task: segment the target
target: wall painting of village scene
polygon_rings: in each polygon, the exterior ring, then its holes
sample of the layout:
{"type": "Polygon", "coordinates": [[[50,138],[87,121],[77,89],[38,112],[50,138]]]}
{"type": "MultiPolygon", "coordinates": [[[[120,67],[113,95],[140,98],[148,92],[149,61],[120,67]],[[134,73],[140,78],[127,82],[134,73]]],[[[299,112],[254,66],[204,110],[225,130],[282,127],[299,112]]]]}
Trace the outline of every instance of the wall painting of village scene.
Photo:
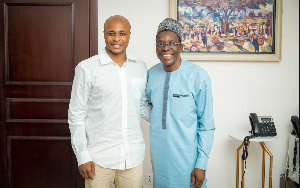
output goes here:
{"type": "Polygon", "coordinates": [[[183,25],[184,29],[182,40],[184,47],[183,52],[192,53],[199,52],[241,54],[274,54],[275,50],[274,28],[275,10],[275,0],[177,0],[177,20],[183,25]]]}

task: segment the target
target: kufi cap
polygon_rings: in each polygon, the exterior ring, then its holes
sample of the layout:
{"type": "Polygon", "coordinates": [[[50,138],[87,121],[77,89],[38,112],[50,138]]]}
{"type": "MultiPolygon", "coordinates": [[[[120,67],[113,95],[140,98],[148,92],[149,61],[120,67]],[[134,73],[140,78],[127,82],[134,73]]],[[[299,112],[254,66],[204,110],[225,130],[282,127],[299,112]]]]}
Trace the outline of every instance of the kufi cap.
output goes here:
{"type": "Polygon", "coordinates": [[[171,18],[167,18],[161,22],[158,27],[158,30],[156,36],[163,31],[172,31],[178,35],[180,39],[182,38],[183,28],[181,24],[177,21],[171,18]]]}

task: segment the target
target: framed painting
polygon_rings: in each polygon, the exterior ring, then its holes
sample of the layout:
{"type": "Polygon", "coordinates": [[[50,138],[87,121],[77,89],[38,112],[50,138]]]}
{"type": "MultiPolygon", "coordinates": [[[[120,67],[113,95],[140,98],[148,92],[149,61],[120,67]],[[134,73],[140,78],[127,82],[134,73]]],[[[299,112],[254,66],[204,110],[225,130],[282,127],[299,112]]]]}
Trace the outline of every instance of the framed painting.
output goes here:
{"type": "Polygon", "coordinates": [[[179,21],[182,25],[184,29],[182,40],[183,47],[182,58],[193,61],[281,61],[281,32],[282,0],[170,0],[170,17],[179,21]]]}

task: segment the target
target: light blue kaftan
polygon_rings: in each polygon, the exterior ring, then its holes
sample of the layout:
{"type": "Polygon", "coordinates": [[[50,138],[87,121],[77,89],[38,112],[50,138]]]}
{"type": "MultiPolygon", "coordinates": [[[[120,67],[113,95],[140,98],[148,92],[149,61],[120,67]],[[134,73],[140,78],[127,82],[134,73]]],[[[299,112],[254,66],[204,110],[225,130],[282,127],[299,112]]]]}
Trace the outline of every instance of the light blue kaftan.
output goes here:
{"type": "MultiPolygon", "coordinates": [[[[151,113],[150,130],[150,149],[154,175],[154,188],[190,188],[191,174],[194,168],[207,170],[208,157],[212,146],[215,127],[213,117],[213,102],[212,98],[210,78],[207,72],[202,68],[187,61],[182,60],[180,68],[173,72],[168,73],[164,71],[162,63],[153,66],[148,72],[148,80],[146,92],[149,102],[154,106],[151,113]],[[166,104],[165,108],[163,104],[166,104]]],[[[201,187],[206,188],[206,180],[201,187]]]]}

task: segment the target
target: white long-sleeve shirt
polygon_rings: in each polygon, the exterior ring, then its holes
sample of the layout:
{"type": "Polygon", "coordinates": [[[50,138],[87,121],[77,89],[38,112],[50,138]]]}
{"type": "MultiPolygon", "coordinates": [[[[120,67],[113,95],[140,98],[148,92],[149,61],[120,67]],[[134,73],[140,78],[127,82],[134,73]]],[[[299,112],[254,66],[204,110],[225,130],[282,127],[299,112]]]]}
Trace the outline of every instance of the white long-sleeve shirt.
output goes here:
{"type": "Polygon", "coordinates": [[[127,60],[121,67],[112,61],[104,49],[99,54],[81,62],[76,66],[68,114],[68,121],[71,134],[71,143],[79,165],[92,161],[105,168],[116,169],[129,169],[138,166],[144,160],[145,150],[145,146],[142,132],[140,126],[140,122],[141,118],[140,109],[145,103],[146,99],[145,93],[147,70],[145,63],[130,56],[127,56],[127,60]]]}

